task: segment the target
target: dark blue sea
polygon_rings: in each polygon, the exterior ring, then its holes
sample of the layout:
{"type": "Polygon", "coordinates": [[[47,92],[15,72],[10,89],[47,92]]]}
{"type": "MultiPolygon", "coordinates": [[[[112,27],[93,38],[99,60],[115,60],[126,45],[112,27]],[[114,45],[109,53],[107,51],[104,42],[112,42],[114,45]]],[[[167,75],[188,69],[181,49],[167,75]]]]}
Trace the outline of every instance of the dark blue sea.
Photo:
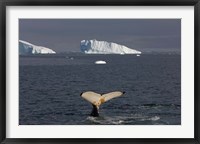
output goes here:
{"type": "Polygon", "coordinates": [[[132,55],[89,55],[72,53],[71,54],[39,55],[19,56],[19,124],[22,125],[181,125],[181,55],[177,54],[144,54],[140,56],[132,55]],[[126,91],[123,96],[109,101],[100,106],[100,117],[95,118],[90,116],[92,105],[80,97],[80,94],[85,91],[93,91],[99,93],[104,93],[116,91],[126,91]],[[98,65],[93,62],[98,60],[103,60],[108,63],[104,65],[98,65]]]}

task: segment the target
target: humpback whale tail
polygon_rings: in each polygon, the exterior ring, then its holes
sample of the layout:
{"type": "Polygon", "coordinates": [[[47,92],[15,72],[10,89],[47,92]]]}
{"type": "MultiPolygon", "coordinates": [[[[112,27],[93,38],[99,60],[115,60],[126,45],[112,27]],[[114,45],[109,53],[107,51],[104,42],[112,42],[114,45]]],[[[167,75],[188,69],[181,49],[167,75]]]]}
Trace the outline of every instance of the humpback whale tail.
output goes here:
{"type": "Polygon", "coordinates": [[[88,101],[89,102],[93,105],[93,107],[92,111],[90,115],[96,117],[100,116],[99,115],[99,109],[100,105],[109,100],[123,95],[126,92],[114,91],[116,92],[112,92],[105,94],[101,94],[103,95],[90,91],[85,92],[81,93],[81,97],[88,101]]]}

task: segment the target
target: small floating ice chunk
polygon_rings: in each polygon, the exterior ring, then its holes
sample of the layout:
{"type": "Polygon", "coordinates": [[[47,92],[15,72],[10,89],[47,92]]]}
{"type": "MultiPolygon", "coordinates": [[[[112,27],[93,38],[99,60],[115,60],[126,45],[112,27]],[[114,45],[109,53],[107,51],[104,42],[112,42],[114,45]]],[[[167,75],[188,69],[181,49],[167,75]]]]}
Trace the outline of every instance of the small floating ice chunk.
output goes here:
{"type": "Polygon", "coordinates": [[[140,56],[138,53],[136,56],[140,56]]]}
{"type": "Polygon", "coordinates": [[[94,64],[106,64],[106,61],[99,60],[94,62],[96,63],[94,64]]]}

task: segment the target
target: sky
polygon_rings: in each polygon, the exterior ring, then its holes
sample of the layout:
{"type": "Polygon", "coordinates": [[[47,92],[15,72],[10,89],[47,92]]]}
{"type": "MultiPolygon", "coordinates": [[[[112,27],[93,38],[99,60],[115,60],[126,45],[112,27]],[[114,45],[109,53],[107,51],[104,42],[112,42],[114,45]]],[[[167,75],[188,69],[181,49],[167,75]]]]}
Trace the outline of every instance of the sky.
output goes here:
{"type": "Polygon", "coordinates": [[[52,49],[58,53],[63,52],[80,52],[80,40],[88,40],[95,39],[100,41],[104,41],[113,42],[144,52],[149,52],[153,51],[158,52],[181,52],[181,19],[19,19],[19,39],[29,42],[33,44],[47,47],[52,49]]]}

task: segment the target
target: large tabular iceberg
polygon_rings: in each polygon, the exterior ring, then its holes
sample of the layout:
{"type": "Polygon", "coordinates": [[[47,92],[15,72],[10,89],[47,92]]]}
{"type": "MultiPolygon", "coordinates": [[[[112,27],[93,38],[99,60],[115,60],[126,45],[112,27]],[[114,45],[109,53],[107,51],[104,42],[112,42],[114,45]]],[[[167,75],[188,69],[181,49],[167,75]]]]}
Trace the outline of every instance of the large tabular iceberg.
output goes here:
{"type": "Polygon", "coordinates": [[[91,40],[82,40],[80,46],[81,51],[87,54],[141,54],[141,52],[127,47],[125,46],[110,42],[103,41],[91,40]]]}
{"type": "Polygon", "coordinates": [[[19,40],[19,53],[20,55],[29,54],[55,54],[56,52],[48,48],[40,46],[37,46],[25,41],[19,40]]]}

